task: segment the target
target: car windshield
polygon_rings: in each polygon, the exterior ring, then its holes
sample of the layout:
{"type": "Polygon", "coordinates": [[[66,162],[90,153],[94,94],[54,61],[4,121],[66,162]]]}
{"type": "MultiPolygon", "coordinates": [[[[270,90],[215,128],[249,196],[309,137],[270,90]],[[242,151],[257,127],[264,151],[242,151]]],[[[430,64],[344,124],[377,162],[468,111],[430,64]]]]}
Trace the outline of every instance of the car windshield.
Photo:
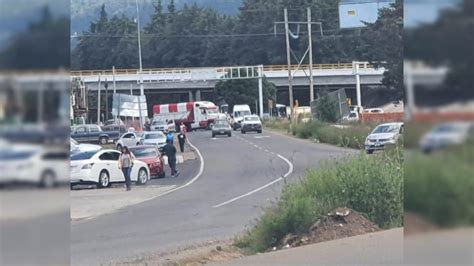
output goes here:
{"type": "Polygon", "coordinates": [[[85,152],[80,152],[75,154],[71,156],[71,160],[73,161],[78,160],[86,160],[91,158],[98,152],[96,151],[87,151],[85,152]]]}
{"type": "Polygon", "coordinates": [[[134,155],[135,157],[140,158],[151,157],[155,157],[158,155],[156,149],[152,147],[148,148],[131,148],[130,150],[134,155]]]}
{"type": "Polygon", "coordinates": [[[0,161],[15,160],[22,160],[27,159],[31,157],[37,153],[37,150],[27,150],[25,151],[8,151],[1,153],[0,154],[0,161]]]}
{"type": "Polygon", "coordinates": [[[161,120],[155,120],[157,121],[153,121],[152,124],[153,125],[166,125],[166,122],[161,120]]]}
{"type": "Polygon", "coordinates": [[[236,117],[241,117],[252,114],[249,112],[251,111],[236,111],[235,114],[236,117]]]}
{"type": "Polygon", "coordinates": [[[229,125],[228,121],[224,120],[217,120],[215,124],[216,127],[228,127],[229,125]]]}
{"type": "Polygon", "coordinates": [[[451,124],[443,124],[439,126],[432,132],[437,133],[442,133],[455,132],[460,131],[461,128],[456,126],[457,125],[451,124]]]}
{"type": "Polygon", "coordinates": [[[356,117],[356,113],[351,113],[350,112],[349,117],[356,117]]]}
{"type": "Polygon", "coordinates": [[[397,125],[381,125],[377,127],[376,127],[372,133],[395,133],[399,132],[399,126],[397,125]]]}
{"type": "Polygon", "coordinates": [[[72,144],[77,145],[79,145],[79,143],[75,140],[71,138],[72,139],[70,139],[72,144]]]}
{"type": "Polygon", "coordinates": [[[245,117],[245,119],[243,120],[248,121],[259,121],[259,118],[257,117],[245,117]]]}
{"type": "Polygon", "coordinates": [[[217,109],[207,109],[207,113],[210,114],[216,114],[217,113],[217,109]]]}
{"type": "Polygon", "coordinates": [[[153,133],[147,134],[145,135],[145,139],[156,139],[165,138],[165,137],[162,133],[156,132],[157,133],[153,133]]]}

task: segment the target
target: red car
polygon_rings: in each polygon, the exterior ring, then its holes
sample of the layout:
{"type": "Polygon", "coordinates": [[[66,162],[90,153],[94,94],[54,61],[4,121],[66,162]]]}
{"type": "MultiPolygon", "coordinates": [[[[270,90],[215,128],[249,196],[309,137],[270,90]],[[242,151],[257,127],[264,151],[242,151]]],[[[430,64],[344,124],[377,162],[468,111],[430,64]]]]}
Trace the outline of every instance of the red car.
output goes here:
{"type": "Polygon", "coordinates": [[[150,177],[156,177],[161,178],[165,177],[164,164],[163,158],[162,158],[157,146],[151,145],[141,145],[137,146],[128,148],[134,155],[136,159],[141,161],[147,164],[150,170],[150,177]]]}

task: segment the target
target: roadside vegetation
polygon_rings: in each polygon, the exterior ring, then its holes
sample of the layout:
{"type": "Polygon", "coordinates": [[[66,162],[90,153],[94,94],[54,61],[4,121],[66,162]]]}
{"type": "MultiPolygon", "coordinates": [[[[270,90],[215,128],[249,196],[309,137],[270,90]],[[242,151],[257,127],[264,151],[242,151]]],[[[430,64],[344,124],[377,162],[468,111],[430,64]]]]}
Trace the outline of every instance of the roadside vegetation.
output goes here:
{"type": "Polygon", "coordinates": [[[280,244],[284,237],[290,234],[296,235],[307,233],[311,226],[326,217],[329,212],[340,207],[347,207],[360,213],[383,229],[402,226],[403,214],[403,158],[402,153],[397,147],[378,156],[368,156],[362,153],[354,157],[350,157],[337,162],[328,162],[316,170],[307,172],[306,176],[299,183],[286,184],[281,197],[274,207],[267,210],[254,227],[235,240],[234,244],[250,253],[254,253],[267,251],[280,244]]]}
{"type": "Polygon", "coordinates": [[[325,143],[345,147],[359,149],[364,148],[364,143],[365,139],[376,125],[368,124],[351,124],[347,126],[337,127],[333,124],[314,120],[304,123],[299,123],[291,127],[289,122],[287,120],[275,119],[271,119],[263,123],[265,127],[289,133],[299,138],[306,139],[310,139],[316,142],[325,143]]]}
{"type": "Polygon", "coordinates": [[[405,210],[414,213],[435,224],[446,227],[474,225],[474,210],[473,206],[474,198],[474,163],[474,141],[471,140],[464,145],[427,155],[414,150],[405,164],[405,175],[404,188],[405,202],[404,204],[405,210]]]}

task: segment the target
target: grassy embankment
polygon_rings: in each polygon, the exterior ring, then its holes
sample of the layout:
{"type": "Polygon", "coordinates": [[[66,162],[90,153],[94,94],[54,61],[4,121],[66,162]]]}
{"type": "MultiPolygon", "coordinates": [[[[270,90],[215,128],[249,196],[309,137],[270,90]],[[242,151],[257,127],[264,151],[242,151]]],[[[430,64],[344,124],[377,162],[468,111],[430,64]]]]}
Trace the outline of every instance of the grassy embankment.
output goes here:
{"type": "Polygon", "coordinates": [[[395,148],[382,154],[369,156],[361,153],[357,156],[353,156],[337,162],[328,162],[316,170],[308,172],[303,180],[297,183],[286,184],[281,197],[273,207],[267,210],[252,228],[235,240],[234,244],[252,254],[266,251],[279,244],[286,235],[291,234],[297,235],[306,233],[312,225],[321,220],[331,211],[339,207],[347,207],[357,211],[382,228],[402,227],[403,213],[403,156],[399,149],[395,148]]]}

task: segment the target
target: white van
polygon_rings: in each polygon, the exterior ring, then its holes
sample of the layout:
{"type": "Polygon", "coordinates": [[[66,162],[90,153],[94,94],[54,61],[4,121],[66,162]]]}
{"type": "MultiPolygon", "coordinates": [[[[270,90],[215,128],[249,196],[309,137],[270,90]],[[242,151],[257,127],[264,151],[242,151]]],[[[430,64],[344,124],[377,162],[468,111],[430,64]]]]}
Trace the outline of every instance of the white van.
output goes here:
{"type": "Polygon", "coordinates": [[[232,114],[233,120],[232,126],[234,130],[236,130],[241,127],[241,123],[243,120],[244,116],[252,115],[251,114],[251,110],[249,106],[250,105],[234,105],[232,114]]]}

